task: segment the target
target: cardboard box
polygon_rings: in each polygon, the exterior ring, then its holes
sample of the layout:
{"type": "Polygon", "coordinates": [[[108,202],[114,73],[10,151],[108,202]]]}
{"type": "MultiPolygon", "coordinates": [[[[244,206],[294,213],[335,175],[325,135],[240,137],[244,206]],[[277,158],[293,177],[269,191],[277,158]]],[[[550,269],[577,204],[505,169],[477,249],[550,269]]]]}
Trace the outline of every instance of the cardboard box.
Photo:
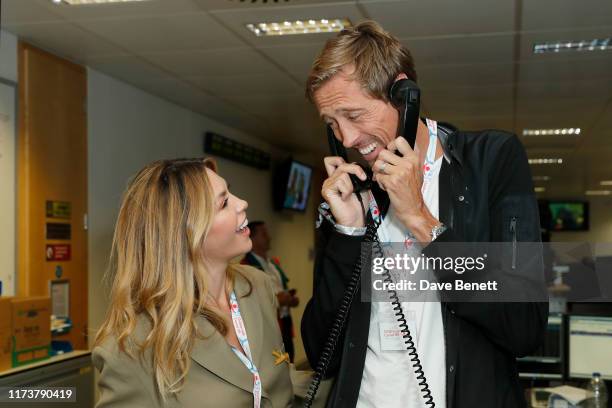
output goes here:
{"type": "Polygon", "coordinates": [[[44,359],[49,357],[51,338],[50,324],[51,304],[50,297],[17,297],[11,299],[12,309],[12,335],[13,339],[12,358],[12,363],[13,367],[22,365],[30,362],[44,359]]]}
{"type": "Polygon", "coordinates": [[[8,369],[12,367],[12,320],[11,297],[6,297],[0,296],[0,372],[8,369]]]}

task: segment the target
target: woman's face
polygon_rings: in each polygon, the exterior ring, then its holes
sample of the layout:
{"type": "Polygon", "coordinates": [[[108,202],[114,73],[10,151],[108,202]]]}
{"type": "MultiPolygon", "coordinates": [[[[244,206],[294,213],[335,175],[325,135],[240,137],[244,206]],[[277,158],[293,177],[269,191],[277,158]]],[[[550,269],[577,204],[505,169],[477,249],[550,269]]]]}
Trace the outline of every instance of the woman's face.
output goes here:
{"type": "Polygon", "coordinates": [[[252,243],[249,237],[248,221],[246,215],[246,211],[248,203],[229,193],[227,184],[225,180],[213,171],[207,168],[207,174],[212,186],[214,197],[213,205],[215,210],[212,225],[204,245],[204,256],[211,261],[216,261],[227,262],[235,257],[251,251],[252,243]]]}

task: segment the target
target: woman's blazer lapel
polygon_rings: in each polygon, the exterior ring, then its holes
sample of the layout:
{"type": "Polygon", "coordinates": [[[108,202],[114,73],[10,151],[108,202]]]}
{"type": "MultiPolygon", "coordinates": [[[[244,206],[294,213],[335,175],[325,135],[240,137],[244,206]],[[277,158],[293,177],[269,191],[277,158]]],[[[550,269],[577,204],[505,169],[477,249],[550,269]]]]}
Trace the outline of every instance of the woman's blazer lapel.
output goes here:
{"type": "MultiPolygon", "coordinates": [[[[253,392],[253,376],[234,353],[224,337],[202,316],[197,316],[196,322],[199,331],[205,338],[197,338],[190,357],[197,363],[219,377],[249,392],[253,392]]],[[[262,343],[263,334],[261,309],[257,303],[259,299],[255,291],[246,297],[240,297],[249,292],[248,284],[241,275],[237,274],[235,281],[235,291],[246,329],[249,343],[255,364],[258,368],[261,363],[262,343]]],[[[262,396],[267,396],[264,390],[262,396]]]]}

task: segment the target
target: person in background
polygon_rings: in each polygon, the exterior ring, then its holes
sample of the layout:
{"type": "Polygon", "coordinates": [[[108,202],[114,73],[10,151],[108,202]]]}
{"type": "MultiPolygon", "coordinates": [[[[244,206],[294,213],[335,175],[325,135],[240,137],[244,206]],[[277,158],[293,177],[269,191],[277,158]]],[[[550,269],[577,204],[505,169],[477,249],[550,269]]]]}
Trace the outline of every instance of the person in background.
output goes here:
{"type": "Polygon", "coordinates": [[[290,308],[295,307],[299,304],[299,299],[295,294],[295,289],[288,289],[288,282],[289,280],[281,267],[278,258],[269,258],[268,254],[270,247],[271,239],[264,221],[254,221],[248,224],[251,240],[253,244],[251,251],[245,255],[241,262],[243,264],[250,265],[263,271],[271,277],[274,283],[274,288],[278,301],[278,319],[285,349],[289,356],[293,363],[295,351],[293,341],[294,331],[290,308]]]}
{"type": "Polygon", "coordinates": [[[92,362],[100,372],[98,383],[100,394],[98,408],[119,407],[142,408],[173,407],[286,407],[291,405],[293,398],[288,359],[282,351],[283,344],[276,320],[276,298],[271,279],[247,265],[229,264],[231,260],[248,252],[251,248],[246,211],[248,204],[228,191],[227,183],[217,174],[214,161],[197,158],[153,162],[140,171],[131,182],[123,198],[114,233],[111,270],[113,274],[108,313],[95,339],[92,362]]]}

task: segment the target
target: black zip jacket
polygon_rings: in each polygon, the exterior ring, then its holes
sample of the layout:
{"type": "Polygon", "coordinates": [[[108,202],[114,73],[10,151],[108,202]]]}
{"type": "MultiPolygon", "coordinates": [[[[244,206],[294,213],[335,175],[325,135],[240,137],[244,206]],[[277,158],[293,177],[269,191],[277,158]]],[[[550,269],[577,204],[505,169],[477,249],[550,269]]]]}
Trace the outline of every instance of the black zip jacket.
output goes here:
{"type": "MultiPolygon", "coordinates": [[[[462,132],[446,124],[439,124],[439,135],[445,156],[439,176],[439,219],[448,227],[435,242],[540,242],[540,223],[528,160],[522,145],[515,135],[501,131],[462,132]]],[[[534,351],[541,343],[547,323],[548,307],[547,302],[495,303],[458,303],[442,299],[442,317],[446,350],[446,408],[502,407],[506,408],[525,407],[526,403],[516,368],[516,358],[534,351]]],[[[325,220],[318,230],[314,277],[313,296],[306,306],[301,327],[305,349],[311,366],[315,367],[356,261],[360,254],[363,237],[343,235],[325,220]]],[[[328,402],[329,407],[354,407],[357,401],[365,362],[370,319],[370,303],[360,301],[362,294],[358,291],[343,332],[325,378],[336,377],[328,402]]],[[[373,192],[384,215],[389,206],[389,197],[375,186],[373,192]]],[[[541,257],[535,260],[534,274],[543,273],[541,257]]],[[[437,275],[442,280],[453,277],[437,275]]],[[[430,377],[436,373],[424,373],[430,377]]]]}

